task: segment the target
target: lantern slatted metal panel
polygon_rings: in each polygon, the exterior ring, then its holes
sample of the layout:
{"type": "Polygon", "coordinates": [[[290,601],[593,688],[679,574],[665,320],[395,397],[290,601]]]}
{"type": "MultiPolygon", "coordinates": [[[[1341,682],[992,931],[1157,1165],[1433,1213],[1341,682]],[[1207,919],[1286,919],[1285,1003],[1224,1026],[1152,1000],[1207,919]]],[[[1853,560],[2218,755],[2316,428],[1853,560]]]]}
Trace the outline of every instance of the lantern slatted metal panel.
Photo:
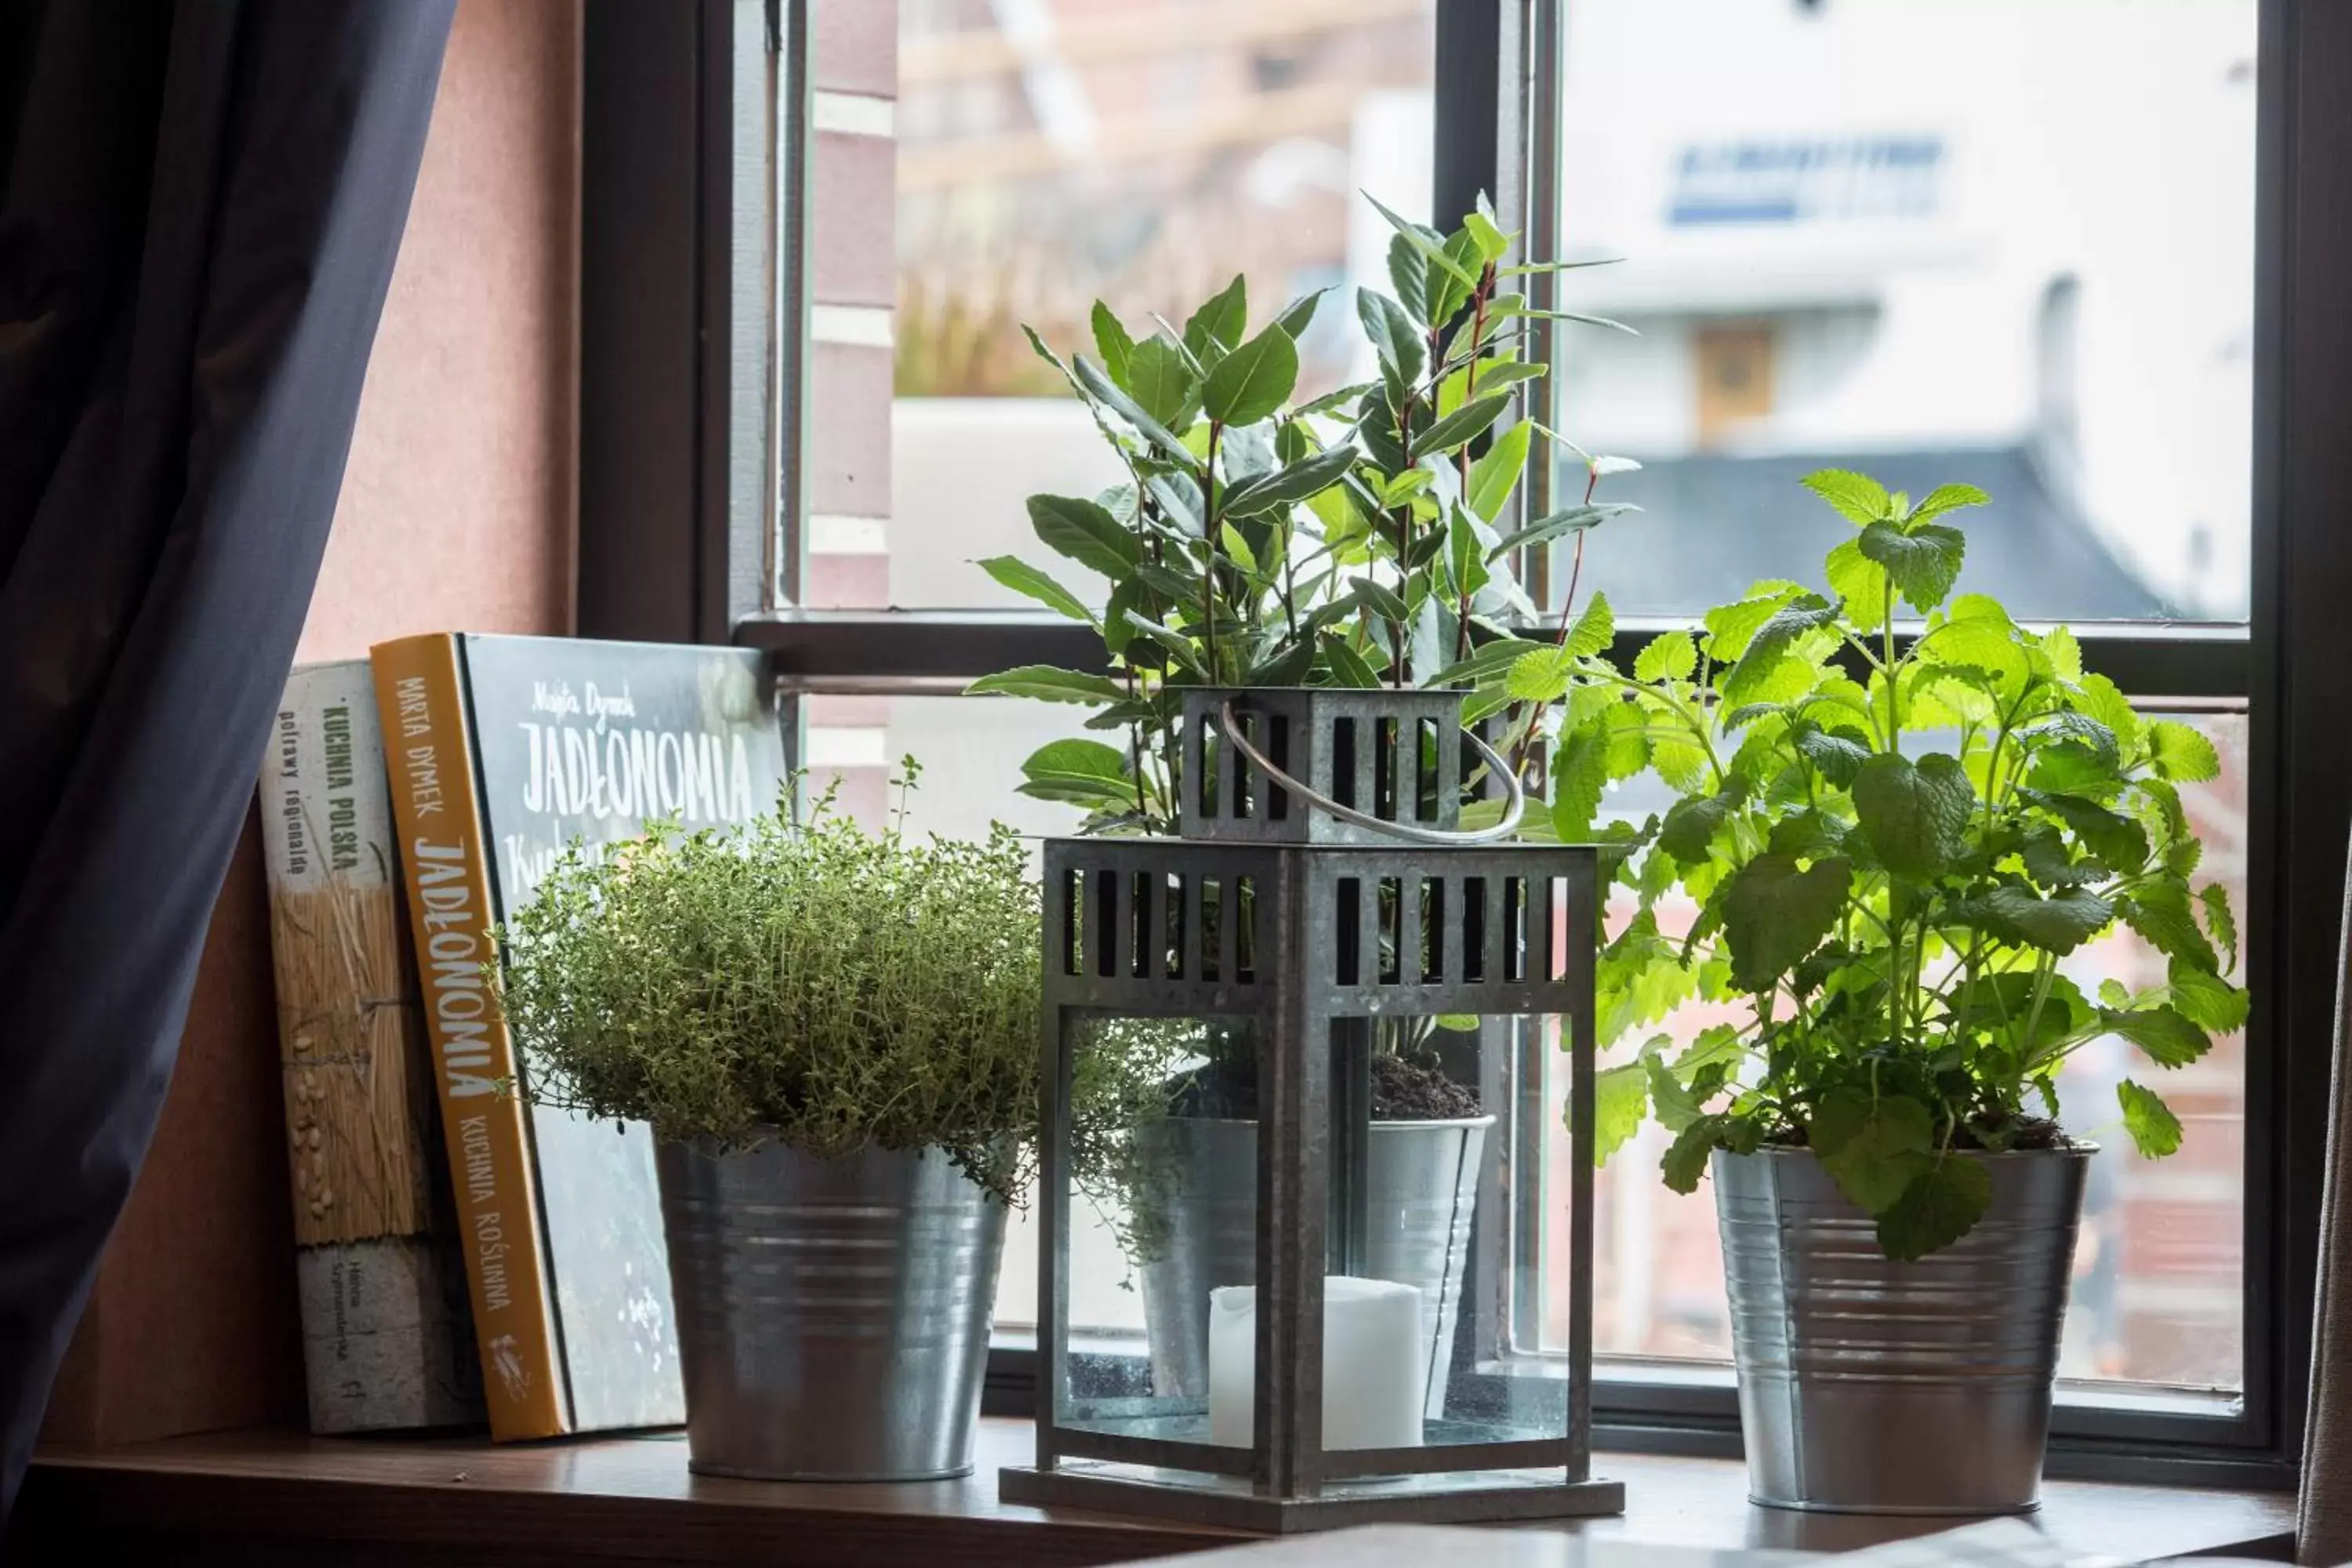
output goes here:
{"type": "MultiPolygon", "coordinates": [[[[1622,1489],[1590,1475],[1594,958],[1602,881],[1592,847],[1400,841],[1395,833],[1456,837],[1470,758],[1457,726],[1459,694],[1315,690],[1188,693],[1181,839],[1053,839],[1045,846],[1045,1127],[1040,1197],[1037,1463],[1003,1472],[1005,1500],[1165,1515],[1268,1531],[1330,1528],[1378,1520],[1436,1522],[1619,1512],[1622,1489]],[[1420,1444],[1325,1448],[1326,1278],[1370,1277],[1377,1227],[1394,1216],[1371,1211],[1371,1060],[1375,1031],[1460,1014],[1486,1019],[1557,1018],[1568,1044],[1568,1346],[1537,1368],[1465,1321],[1457,1339],[1488,1347],[1429,1373],[1420,1444]],[[1248,1444],[1214,1441],[1197,1373],[1157,1374],[1168,1387],[1078,1386],[1071,1342],[1071,1097],[1083,1036],[1095,1020],[1198,1019],[1253,1042],[1255,1071],[1255,1351],[1248,1444]]],[[[1473,1226],[1491,1248],[1538,1212],[1526,1194],[1481,1185],[1473,1226]]],[[[1462,1312],[1507,1310],[1518,1282],[1462,1312]]],[[[1524,1115],[1524,1090],[1486,1110],[1524,1115]]]]}

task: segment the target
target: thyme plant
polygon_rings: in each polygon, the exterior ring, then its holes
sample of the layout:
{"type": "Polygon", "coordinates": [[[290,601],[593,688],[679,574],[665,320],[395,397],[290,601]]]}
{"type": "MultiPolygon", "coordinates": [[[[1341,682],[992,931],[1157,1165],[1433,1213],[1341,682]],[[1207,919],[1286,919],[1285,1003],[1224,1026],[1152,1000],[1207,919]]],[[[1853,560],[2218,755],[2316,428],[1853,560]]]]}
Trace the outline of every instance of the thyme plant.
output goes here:
{"type": "MultiPolygon", "coordinates": [[[[598,1118],[649,1121],[661,1139],[706,1139],[738,1148],[772,1137],[828,1159],[870,1148],[940,1151],[1001,1201],[1016,1203],[1034,1171],[1039,1097],[1040,896],[1021,842],[1000,824],[983,843],[911,839],[903,831],[904,805],[878,834],[833,812],[830,791],[801,824],[780,807],[740,828],[685,833],[665,823],[592,860],[575,844],[497,936],[505,1015],[530,1056],[531,1097],[598,1118]]],[[[1144,1031],[1083,1056],[1074,1099],[1076,1165],[1089,1191],[1111,1182],[1128,1156],[1126,1132],[1160,1110],[1171,1042],[1144,1031]]],[[[917,772],[908,758],[902,792],[917,772]]]]}
{"type": "MultiPolygon", "coordinates": [[[[1973,486],[1946,485],[1916,501],[1861,475],[1829,469],[1805,482],[1855,528],[1824,562],[1827,595],[1795,581],[1769,581],[1706,615],[1702,629],[1659,635],[1622,675],[1590,639],[1521,656],[1499,680],[1510,697],[1559,706],[1551,827],[1563,838],[1610,838],[1635,911],[1598,961],[1601,1045],[1627,1042],[1684,1004],[1704,1000],[1736,1011],[1678,1052],[1660,1035],[1599,1075],[1600,1152],[1605,1156],[1653,1115],[1675,1135],[1663,1165],[1670,1187],[1694,1191],[1713,1150],[1805,1145],[1875,1226],[1888,1256],[1916,1258],[1966,1235],[1987,1207],[1990,1180],[1980,1163],[1954,1155],[2060,1143],[2058,1074],[2068,1056],[2100,1036],[2121,1037],[2159,1072],[2189,1065],[2247,1017],[2247,993],[2231,982],[2238,935],[2223,888],[2193,883],[2202,853],[2177,786],[2216,776],[2216,750],[2190,725],[2144,717],[2084,662],[2069,630],[2029,631],[1984,595],[1951,598],[1967,543],[1955,515],[1989,499],[1973,486]],[[2165,955],[2165,983],[2133,992],[2110,978],[2089,994],[2063,969],[2065,958],[2120,924],[2165,955]],[[1652,769],[1679,798],[1639,829],[1593,829],[1605,785],[1652,769]],[[1664,930],[1657,907],[1677,889],[1697,906],[1686,932],[1664,930]],[[1898,610],[1924,618],[1914,637],[1897,638],[1898,610]]],[[[2154,1088],[2127,1079],[2116,1089],[2122,1126],[2144,1155],[2172,1153],[2182,1128],[2154,1088]]]]}

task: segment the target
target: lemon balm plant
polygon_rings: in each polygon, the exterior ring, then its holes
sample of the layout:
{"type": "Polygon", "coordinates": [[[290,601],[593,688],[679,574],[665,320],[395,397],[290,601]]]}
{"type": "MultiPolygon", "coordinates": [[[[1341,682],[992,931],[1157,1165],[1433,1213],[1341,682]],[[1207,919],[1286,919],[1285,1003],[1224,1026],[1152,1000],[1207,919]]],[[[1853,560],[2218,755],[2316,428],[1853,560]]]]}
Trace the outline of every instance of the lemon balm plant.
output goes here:
{"type": "Polygon", "coordinates": [[[2190,1064],[2246,1019],[2247,994],[2234,984],[2236,927],[2221,886],[2196,880],[2201,854],[2178,786],[2216,775],[2215,748],[2189,725],[2137,714],[2063,626],[2035,633],[1983,595],[1952,597],[1967,545],[1958,517],[1989,499],[1972,487],[1948,484],[1915,501],[1859,474],[1824,470],[1806,481],[1856,530],[1824,562],[1826,594],[1795,582],[1766,582],[1706,616],[1702,629],[1658,636],[1625,677],[1587,651],[1527,656],[1509,676],[1518,692],[1563,704],[1554,822],[1569,836],[1589,831],[1605,783],[1653,768],[1678,796],[1663,816],[1620,837],[1634,913],[1599,959],[1603,1044],[1626,1041],[1693,1000],[1738,1010],[1679,1049],[1660,1036],[1600,1075],[1603,1153],[1654,1116],[1675,1135],[1663,1172],[1676,1190],[1693,1191],[1715,1152],[1802,1146],[1867,1215],[1890,1258],[1917,1258],[1959,1240],[1990,1199],[1988,1165],[1965,1154],[2060,1146],[2067,1121],[2120,1124],[2144,1155],[2172,1153],[2182,1129],[2148,1079],[2190,1064]],[[2124,1079],[2110,1109],[2061,1105],[2059,1072],[2071,1054],[2105,1035],[2129,1041],[2152,1073],[2124,1079]],[[2068,957],[2120,925],[2164,955],[2165,983],[2133,992],[2110,978],[2088,992],[2064,968],[2068,957]],[[1666,930],[1660,904],[1677,889],[1696,908],[1687,931],[1666,930]]]}

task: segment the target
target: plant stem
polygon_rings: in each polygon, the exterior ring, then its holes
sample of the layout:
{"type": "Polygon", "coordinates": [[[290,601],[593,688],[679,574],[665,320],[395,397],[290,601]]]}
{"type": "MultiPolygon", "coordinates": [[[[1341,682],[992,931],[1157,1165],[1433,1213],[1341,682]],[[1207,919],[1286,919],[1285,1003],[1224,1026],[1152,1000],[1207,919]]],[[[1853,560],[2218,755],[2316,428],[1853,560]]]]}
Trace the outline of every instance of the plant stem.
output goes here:
{"type": "Polygon", "coordinates": [[[1898,699],[1899,672],[1894,648],[1893,609],[1895,595],[1890,573],[1884,596],[1885,619],[1883,623],[1884,656],[1883,677],[1887,684],[1888,721],[1887,749],[1895,754],[1901,755],[1901,729],[1898,699]]]}
{"type": "Polygon", "coordinates": [[[1215,470],[1223,427],[1221,421],[1210,420],[1207,453],[1201,471],[1203,494],[1203,531],[1208,552],[1203,570],[1204,642],[1211,681],[1222,682],[1216,635],[1216,581],[1220,547],[1220,521],[1218,516],[1215,470]]]}
{"type": "MultiPolygon", "coordinates": [[[[1139,822],[1148,832],[1154,826],[1149,805],[1144,774],[1142,725],[1140,720],[1131,720],[1129,725],[1130,742],[1130,763],[1134,772],[1139,822]]],[[[1129,699],[1131,703],[1139,701],[1138,679],[1131,666],[1123,670],[1127,680],[1129,699]]]]}
{"type": "MultiPolygon", "coordinates": [[[[1468,359],[1465,371],[1464,405],[1467,405],[1475,395],[1475,381],[1481,342],[1486,321],[1486,311],[1496,276],[1492,262],[1484,268],[1478,289],[1474,292],[1474,313],[1468,359]]],[[[1469,616],[1471,610],[1471,595],[1466,584],[1457,584],[1457,630],[1455,660],[1469,657],[1469,616]]],[[[1457,452],[1457,469],[1466,507],[1472,465],[1468,442],[1457,452]]]]}

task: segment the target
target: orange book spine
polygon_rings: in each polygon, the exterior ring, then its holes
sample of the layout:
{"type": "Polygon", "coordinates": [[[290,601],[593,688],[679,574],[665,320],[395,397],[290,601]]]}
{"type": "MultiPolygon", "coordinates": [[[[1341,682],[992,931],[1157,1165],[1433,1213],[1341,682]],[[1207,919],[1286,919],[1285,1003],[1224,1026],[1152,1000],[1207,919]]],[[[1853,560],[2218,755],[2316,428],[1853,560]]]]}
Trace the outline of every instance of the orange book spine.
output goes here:
{"type": "Polygon", "coordinates": [[[570,1431],[550,1281],[538,1214],[527,1108],[516,1095],[514,1048],[484,967],[494,956],[488,933],[494,922],[489,864],[456,636],[436,633],[377,645],[371,654],[419,973],[493,1437],[500,1441],[545,1437],[570,1431]]]}

